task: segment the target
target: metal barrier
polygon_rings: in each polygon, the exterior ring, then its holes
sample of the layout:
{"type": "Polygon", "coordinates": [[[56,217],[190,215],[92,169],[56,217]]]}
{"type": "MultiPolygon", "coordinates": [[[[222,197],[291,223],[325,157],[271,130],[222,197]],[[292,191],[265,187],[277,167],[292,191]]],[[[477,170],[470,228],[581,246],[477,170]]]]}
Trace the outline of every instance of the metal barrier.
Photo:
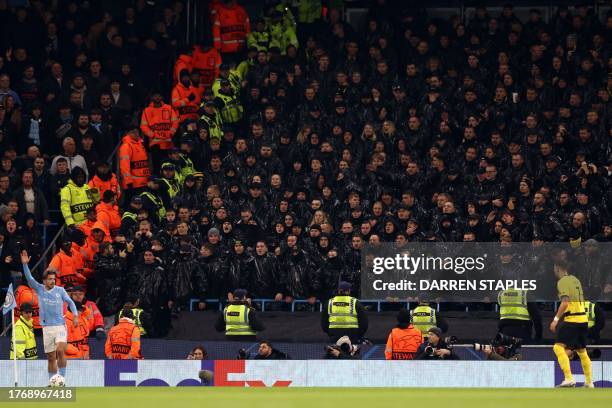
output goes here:
{"type": "MultiPolygon", "coordinates": [[[[410,302],[393,302],[382,299],[360,299],[360,303],[365,305],[370,304],[376,305],[376,311],[380,313],[382,304],[405,304],[407,308],[410,308],[410,302]]],[[[266,312],[266,304],[285,303],[282,301],[277,301],[273,299],[268,299],[261,298],[257,299],[251,299],[251,303],[256,303],[261,305],[261,311],[266,312]]],[[[206,299],[204,302],[218,304],[218,309],[221,311],[225,302],[218,299],[206,299]]],[[[291,302],[291,311],[295,312],[295,306],[301,304],[306,304],[309,302],[304,299],[298,299],[291,302]]],[[[194,304],[198,303],[200,300],[193,297],[190,301],[189,311],[195,311],[194,304]]],[[[322,311],[322,306],[321,302],[318,298],[315,303],[319,305],[319,311],[322,311]]],[[[435,306],[439,312],[439,303],[435,306]]]]}
{"type": "MultiPolygon", "coordinates": [[[[279,302],[273,299],[265,299],[261,298],[259,299],[251,299],[251,303],[255,304],[256,303],[261,305],[261,311],[265,312],[266,304],[275,303],[284,303],[283,301],[279,302]]],[[[218,305],[218,310],[221,311],[223,310],[223,305],[227,302],[217,299],[205,299],[204,302],[208,304],[211,303],[218,305]]],[[[291,311],[294,312],[296,304],[306,304],[309,302],[306,300],[294,300],[291,304],[291,311]]],[[[192,298],[189,303],[189,311],[195,311],[194,304],[201,302],[200,299],[192,298]]],[[[322,312],[322,305],[320,300],[316,300],[315,304],[319,304],[319,311],[322,312]]]]}
{"type": "MultiPolygon", "coordinates": [[[[411,303],[415,303],[417,302],[403,301],[389,301],[385,299],[358,299],[362,305],[375,305],[375,312],[382,312],[382,305],[405,305],[406,309],[411,309],[411,303]]],[[[266,311],[266,304],[285,303],[282,301],[278,301],[271,299],[260,298],[258,299],[251,299],[251,304],[260,304],[262,313],[266,311]]],[[[223,305],[228,301],[223,301],[219,299],[205,299],[204,302],[208,304],[210,303],[217,304],[219,312],[223,310],[223,305]]],[[[295,312],[295,306],[301,304],[306,304],[309,302],[304,299],[298,299],[291,302],[291,312],[295,312]]],[[[189,311],[194,311],[195,309],[194,305],[200,302],[200,300],[196,298],[191,298],[189,304],[189,311]]],[[[558,309],[558,302],[541,302],[547,305],[552,305],[554,311],[558,309]]],[[[497,303],[492,303],[493,309],[492,311],[497,312],[499,311],[499,307],[497,303]]],[[[323,306],[320,300],[318,298],[315,303],[319,305],[319,311],[322,311],[323,306]]],[[[435,304],[436,311],[440,312],[440,303],[435,304]]],[[[466,313],[470,311],[469,305],[465,305],[465,311],[466,313]]]]}

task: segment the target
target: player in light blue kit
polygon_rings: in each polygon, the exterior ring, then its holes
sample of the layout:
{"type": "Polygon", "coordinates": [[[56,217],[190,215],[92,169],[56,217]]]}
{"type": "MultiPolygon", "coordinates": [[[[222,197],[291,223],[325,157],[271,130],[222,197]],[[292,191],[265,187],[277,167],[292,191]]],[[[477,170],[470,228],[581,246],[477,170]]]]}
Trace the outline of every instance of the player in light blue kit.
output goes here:
{"type": "Polygon", "coordinates": [[[21,251],[21,261],[23,266],[23,270],[30,288],[34,290],[38,296],[39,305],[40,323],[42,327],[43,334],[44,350],[47,355],[48,361],[48,371],[49,379],[58,372],[59,366],[59,374],[65,378],[67,361],[65,355],[67,344],[67,331],[65,323],[63,308],[65,301],[74,316],[74,326],[78,327],[79,322],[77,309],[74,303],[63,287],[55,286],[56,275],[53,270],[46,270],[43,275],[43,284],[38,283],[32,276],[28,264],[30,260],[27,251],[21,251]]]}

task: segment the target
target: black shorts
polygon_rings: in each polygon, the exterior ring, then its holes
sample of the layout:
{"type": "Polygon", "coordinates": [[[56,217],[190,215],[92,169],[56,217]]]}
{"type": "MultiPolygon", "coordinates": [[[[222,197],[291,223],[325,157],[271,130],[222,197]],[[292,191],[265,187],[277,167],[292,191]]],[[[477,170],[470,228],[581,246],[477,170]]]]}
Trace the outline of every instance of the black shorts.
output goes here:
{"type": "Polygon", "coordinates": [[[588,323],[581,323],[561,322],[557,330],[556,343],[561,343],[571,349],[581,349],[586,347],[587,343],[588,323]]]}

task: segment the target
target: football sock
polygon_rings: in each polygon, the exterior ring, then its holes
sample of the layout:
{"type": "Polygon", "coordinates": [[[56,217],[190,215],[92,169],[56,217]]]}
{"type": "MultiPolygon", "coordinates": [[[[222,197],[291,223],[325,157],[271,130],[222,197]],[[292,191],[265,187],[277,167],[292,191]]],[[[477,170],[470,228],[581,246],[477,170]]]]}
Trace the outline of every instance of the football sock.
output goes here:
{"type": "Polygon", "coordinates": [[[66,375],[66,367],[59,367],[59,374],[63,377],[67,376],[66,375]]]}
{"type": "MultiPolygon", "coordinates": [[[[553,346],[553,350],[557,358],[560,367],[564,375],[565,380],[572,380],[573,378],[570,367],[570,362],[564,347],[557,343],[553,346]]],[[[590,369],[590,360],[589,362],[589,371],[590,369]]]]}
{"type": "Polygon", "coordinates": [[[48,372],[48,375],[49,379],[57,373],[54,372],[48,372]]]}
{"type": "Polygon", "coordinates": [[[585,377],[585,383],[589,384],[592,383],[592,372],[591,361],[586,350],[587,349],[583,349],[579,351],[576,351],[580,359],[582,367],[585,377]]]}

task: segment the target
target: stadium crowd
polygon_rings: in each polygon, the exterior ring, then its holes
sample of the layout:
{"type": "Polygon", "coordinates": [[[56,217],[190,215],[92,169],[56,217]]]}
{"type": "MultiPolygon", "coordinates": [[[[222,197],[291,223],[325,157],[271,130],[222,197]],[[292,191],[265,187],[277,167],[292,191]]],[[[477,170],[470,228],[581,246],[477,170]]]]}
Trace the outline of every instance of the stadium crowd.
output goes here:
{"type": "MultiPolygon", "coordinates": [[[[148,336],[162,336],[168,331],[171,313],[186,309],[190,298],[199,298],[198,310],[206,309],[205,299],[231,299],[235,288],[246,288],[250,297],[275,299],[280,306],[305,298],[310,304],[333,297],[339,281],[347,281],[358,292],[362,249],[365,243],[431,241],[569,242],[576,249],[588,241],[611,241],[612,107],[612,13],[601,21],[589,6],[559,7],[547,22],[536,8],[521,22],[508,4],[498,16],[479,6],[468,20],[428,18],[426,11],[385,0],[373,1],[363,30],[344,22],[341,9],[323,7],[320,0],[268,1],[253,21],[235,0],[209,2],[208,34],[196,44],[185,44],[185,3],[163,0],[154,7],[142,0],[115,9],[112,2],[64,1],[55,9],[42,0],[30,0],[30,7],[9,8],[7,0],[0,0],[0,25],[3,30],[0,61],[0,139],[1,287],[15,281],[26,300],[34,296],[20,276],[19,250],[27,248],[34,264],[43,250],[38,225],[51,223],[53,211],[60,211],[68,230],[48,267],[57,270],[58,284],[76,287],[95,303],[109,327],[126,302],[152,316],[148,336]],[[117,144],[118,175],[111,165],[117,144]]],[[[603,268],[590,285],[612,293],[612,276],[603,268]]]]}

